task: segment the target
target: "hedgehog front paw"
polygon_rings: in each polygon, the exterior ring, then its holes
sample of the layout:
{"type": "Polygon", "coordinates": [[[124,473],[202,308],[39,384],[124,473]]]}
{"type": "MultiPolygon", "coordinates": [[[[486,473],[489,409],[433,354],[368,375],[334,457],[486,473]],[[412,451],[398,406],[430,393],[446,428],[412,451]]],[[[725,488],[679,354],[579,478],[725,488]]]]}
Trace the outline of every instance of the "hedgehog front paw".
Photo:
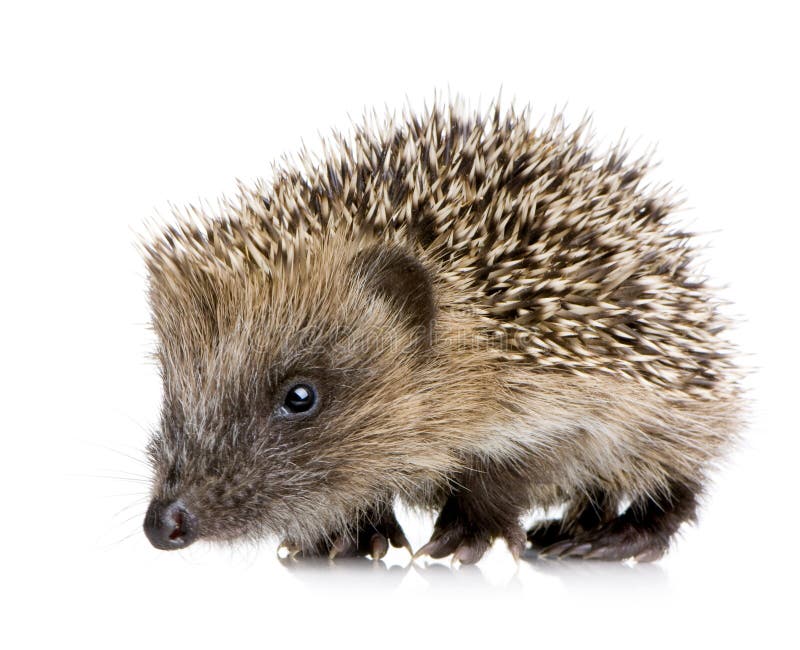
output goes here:
{"type": "Polygon", "coordinates": [[[404,548],[412,555],[412,548],[391,508],[387,508],[380,516],[372,512],[361,518],[359,524],[335,537],[328,552],[328,558],[362,556],[369,555],[374,560],[379,560],[385,556],[390,545],[396,548],[404,548]]]}
{"type": "Polygon", "coordinates": [[[305,547],[287,540],[282,543],[281,547],[287,550],[291,558],[315,558],[326,557],[330,559],[363,556],[369,556],[374,560],[381,560],[386,554],[390,545],[396,548],[405,548],[411,555],[412,549],[392,509],[388,508],[379,514],[375,511],[371,511],[360,518],[358,523],[343,531],[310,547],[305,547]]]}
{"type": "Polygon", "coordinates": [[[447,517],[446,508],[436,523],[430,540],[414,554],[414,558],[426,555],[438,559],[452,554],[452,561],[467,565],[476,563],[480,560],[496,538],[503,538],[516,561],[525,549],[526,534],[517,521],[509,522],[499,530],[493,530],[488,527],[469,522],[465,518],[457,516],[453,518],[447,517]]]}

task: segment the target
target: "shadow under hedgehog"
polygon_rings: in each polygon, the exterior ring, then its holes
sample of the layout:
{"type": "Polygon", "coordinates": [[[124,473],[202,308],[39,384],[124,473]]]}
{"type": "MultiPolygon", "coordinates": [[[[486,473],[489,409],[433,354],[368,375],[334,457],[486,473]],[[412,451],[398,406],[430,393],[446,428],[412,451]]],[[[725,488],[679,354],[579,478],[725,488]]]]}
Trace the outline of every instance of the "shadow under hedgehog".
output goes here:
{"type": "Polygon", "coordinates": [[[727,324],[706,282],[695,274],[690,236],[668,225],[675,203],[668,190],[643,185],[648,160],[627,161],[621,148],[596,156],[584,124],[571,131],[559,115],[543,130],[529,127],[527,111],[502,113],[496,104],[483,114],[451,106],[357,127],[349,140],[339,136],[321,161],[305,157],[276,171],[273,183],[245,189],[216,218],[190,211],[144,245],[163,392],[161,423],[148,448],[155,479],[143,530],[159,549],[181,549],[198,539],[224,541],[279,536],[291,552],[305,556],[363,554],[381,558],[390,546],[411,548],[393,512],[394,501],[439,512],[431,540],[416,553],[477,562],[495,538],[503,537],[516,558],[529,542],[544,555],[612,560],[657,560],[682,522],[692,520],[708,471],[734,441],[741,422],[739,375],[723,331],[727,324]],[[562,507],[564,516],[523,531],[521,518],[532,509],[562,507]]]}

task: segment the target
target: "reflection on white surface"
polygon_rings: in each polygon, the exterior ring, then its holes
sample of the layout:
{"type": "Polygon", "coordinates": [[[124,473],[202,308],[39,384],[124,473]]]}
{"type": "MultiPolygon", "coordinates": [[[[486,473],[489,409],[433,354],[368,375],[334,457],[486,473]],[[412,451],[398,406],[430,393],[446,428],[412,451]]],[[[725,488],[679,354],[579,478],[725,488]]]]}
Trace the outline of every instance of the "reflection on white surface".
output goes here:
{"type": "MultiPolygon", "coordinates": [[[[545,578],[554,579],[568,591],[589,592],[593,590],[609,591],[666,592],[668,584],[667,574],[659,563],[642,564],[576,560],[554,560],[540,559],[530,550],[521,559],[513,571],[502,571],[498,582],[498,572],[485,569],[482,562],[476,565],[454,565],[447,560],[433,560],[422,558],[402,564],[387,564],[384,560],[374,561],[368,558],[326,559],[280,559],[280,564],[296,582],[309,587],[339,590],[355,587],[391,591],[398,591],[405,582],[421,583],[428,592],[490,588],[510,591],[521,590],[524,582],[545,578]]],[[[501,547],[494,552],[503,553],[501,547]]]]}

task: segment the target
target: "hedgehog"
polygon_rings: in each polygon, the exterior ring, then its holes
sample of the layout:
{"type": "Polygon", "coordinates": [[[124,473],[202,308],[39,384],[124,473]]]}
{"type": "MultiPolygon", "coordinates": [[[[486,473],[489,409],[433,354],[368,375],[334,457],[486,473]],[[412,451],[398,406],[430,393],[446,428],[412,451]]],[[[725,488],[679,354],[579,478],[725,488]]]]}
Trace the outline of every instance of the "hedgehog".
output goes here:
{"type": "Polygon", "coordinates": [[[395,513],[398,505],[434,513],[433,535],[415,554],[477,563],[494,541],[502,538],[515,558],[531,553],[547,558],[651,561],[662,557],[683,522],[693,522],[709,476],[739,434],[743,402],[734,350],[726,335],[724,304],[697,268],[695,237],[672,223],[679,201],[671,187],[650,182],[651,155],[635,158],[623,143],[598,153],[589,118],[572,128],[558,111],[549,122],[532,125],[530,108],[469,110],[457,101],[380,118],[373,111],[344,136],[335,131],[315,157],[306,150],[275,165],[271,180],[242,185],[214,211],[190,206],[143,243],[163,394],[160,422],[147,448],[154,479],[143,531],[156,549],[182,549],[198,539],[229,542],[275,538],[295,557],[385,556],[390,546],[413,551],[395,513]],[[523,524],[536,512],[545,514],[528,531],[523,524]]]}

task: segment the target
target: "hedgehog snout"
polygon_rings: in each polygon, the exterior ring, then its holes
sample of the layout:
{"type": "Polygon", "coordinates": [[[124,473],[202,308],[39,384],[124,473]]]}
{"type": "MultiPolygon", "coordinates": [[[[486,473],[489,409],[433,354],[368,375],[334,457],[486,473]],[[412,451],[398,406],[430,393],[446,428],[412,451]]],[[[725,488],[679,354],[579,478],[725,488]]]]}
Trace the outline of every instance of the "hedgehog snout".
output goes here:
{"type": "Polygon", "coordinates": [[[144,532],[148,539],[155,548],[163,550],[175,550],[184,548],[196,540],[198,536],[198,523],[197,518],[185,505],[181,500],[168,501],[154,500],[149,505],[143,524],[144,532]]]}

